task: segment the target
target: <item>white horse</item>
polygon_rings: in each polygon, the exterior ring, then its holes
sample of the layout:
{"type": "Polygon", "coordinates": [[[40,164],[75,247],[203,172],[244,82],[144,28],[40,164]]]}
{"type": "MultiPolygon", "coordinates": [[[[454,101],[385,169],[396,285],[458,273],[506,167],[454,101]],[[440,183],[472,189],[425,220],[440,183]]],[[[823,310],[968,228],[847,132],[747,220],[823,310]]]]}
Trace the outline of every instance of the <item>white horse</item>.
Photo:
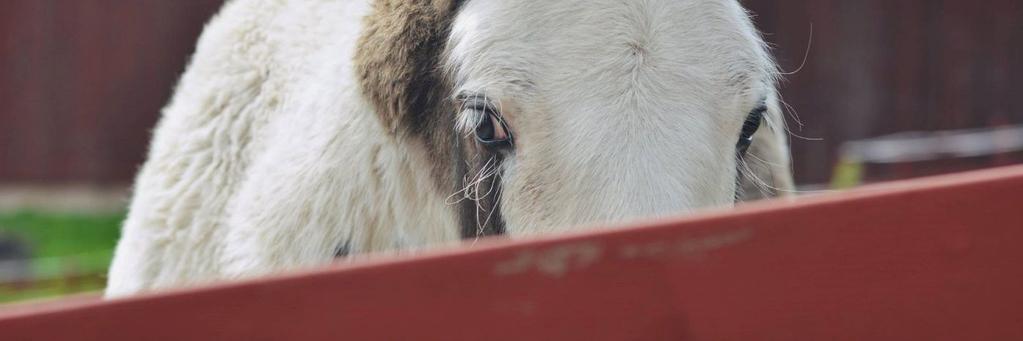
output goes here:
{"type": "Polygon", "coordinates": [[[747,13],[736,0],[233,0],[207,26],[195,54],[155,132],[148,159],[137,177],[134,196],[110,274],[107,296],[120,296],[145,291],[326,264],[340,255],[434,247],[484,235],[505,234],[514,237],[579,229],[637,218],[679,214],[703,207],[732,205],[739,187],[790,188],[788,153],[776,88],[777,69],[747,13]]]}

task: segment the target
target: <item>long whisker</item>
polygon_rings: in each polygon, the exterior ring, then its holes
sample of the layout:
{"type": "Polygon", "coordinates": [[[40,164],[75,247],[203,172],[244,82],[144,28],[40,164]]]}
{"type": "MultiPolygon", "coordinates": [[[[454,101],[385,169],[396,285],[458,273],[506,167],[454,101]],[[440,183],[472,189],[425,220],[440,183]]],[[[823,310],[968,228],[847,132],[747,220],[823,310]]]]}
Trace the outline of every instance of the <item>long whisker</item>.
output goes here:
{"type": "Polygon", "coordinates": [[[463,181],[465,186],[457,190],[449,196],[447,197],[446,204],[451,205],[457,204],[466,199],[473,199],[473,194],[475,187],[477,187],[480,182],[485,181],[487,177],[492,176],[492,174],[488,174],[496,161],[496,158],[490,158],[486,164],[473,176],[468,175],[468,173],[463,181]],[[461,197],[456,200],[452,201],[455,197],[461,197]]]}

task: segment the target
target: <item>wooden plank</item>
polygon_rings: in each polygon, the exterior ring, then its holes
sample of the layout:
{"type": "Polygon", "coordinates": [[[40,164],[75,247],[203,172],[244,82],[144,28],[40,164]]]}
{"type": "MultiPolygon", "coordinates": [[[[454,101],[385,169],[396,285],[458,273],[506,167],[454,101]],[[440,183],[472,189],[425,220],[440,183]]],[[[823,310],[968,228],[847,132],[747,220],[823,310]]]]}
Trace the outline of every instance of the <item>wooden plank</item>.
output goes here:
{"type": "Polygon", "coordinates": [[[466,250],[446,251],[418,257],[359,262],[322,271],[111,302],[89,303],[27,312],[23,310],[0,318],[0,338],[7,340],[39,339],[154,340],[233,339],[484,340],[732,340],[761,339],[798,340],[847,339],[902,340],[1023,339],[1023,253],[1022,166],[891,184],[838,195],[828,195],[787,203],[768,203],[681,219],[645,223],[632,228],[519,242],[494,241],[466,250]]]}

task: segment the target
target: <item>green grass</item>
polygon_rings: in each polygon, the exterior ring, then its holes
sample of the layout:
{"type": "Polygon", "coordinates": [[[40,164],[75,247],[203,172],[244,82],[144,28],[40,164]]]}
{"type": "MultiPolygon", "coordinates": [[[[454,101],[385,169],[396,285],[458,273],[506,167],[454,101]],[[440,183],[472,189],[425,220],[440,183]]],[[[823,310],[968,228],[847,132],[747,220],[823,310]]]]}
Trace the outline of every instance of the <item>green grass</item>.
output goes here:
{"type": "Polygon", "coordinates": [[[0,213],[0,232],[13,234],[27,241],[32,245],[35,256],[41,258],[60,257],[113,249],[119,235],[119,226],[124,217],[122,213],[110,214],[58,214],[25,211],[8,214],[0,213]]]}
{"type": "MultiPolygon", "coordinates": [[[[124,217],[124,213],[94,214],[75,214],[23,211],[12,213],[0,213],[0,234],[13,235],[29,244],[33,253],[32,271],[34,276],[41,278],[57,278],[70,274],[104,274],[110,263],[119,234],[119,226],[124,217]]],[[[102,289],[102,284],[91,281],[80,283],[62,283],[58,281],[45,286],[22,289],[0,288],[0,303],[33,298],[48,297],[102,289]]]]}

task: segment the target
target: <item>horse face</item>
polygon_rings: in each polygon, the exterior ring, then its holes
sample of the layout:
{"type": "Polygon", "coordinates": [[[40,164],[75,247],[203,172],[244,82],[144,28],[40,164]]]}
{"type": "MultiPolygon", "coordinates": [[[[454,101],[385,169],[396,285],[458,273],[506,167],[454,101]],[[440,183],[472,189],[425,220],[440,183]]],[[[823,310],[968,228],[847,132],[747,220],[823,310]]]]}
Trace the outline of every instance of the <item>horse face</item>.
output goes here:
{"type": "Polygon", "coordinates": [[[776,113],[774,94],[775,67],[744,9],[734,0],[654,0],[632,1],[608,0],[475,0],[466,2],[452,24],[445,65],[454,86],[458,126],[469,156],[465,193],[475,199],[491,198],[490,205],[477,205],[476,220],[480,227],[499,219],[511,234],[535,233],[644,217],[676,214],[703,207],[729,205],[735,201],[737,177],[737,143],[749,114],[766,103],[776,113]]]}

